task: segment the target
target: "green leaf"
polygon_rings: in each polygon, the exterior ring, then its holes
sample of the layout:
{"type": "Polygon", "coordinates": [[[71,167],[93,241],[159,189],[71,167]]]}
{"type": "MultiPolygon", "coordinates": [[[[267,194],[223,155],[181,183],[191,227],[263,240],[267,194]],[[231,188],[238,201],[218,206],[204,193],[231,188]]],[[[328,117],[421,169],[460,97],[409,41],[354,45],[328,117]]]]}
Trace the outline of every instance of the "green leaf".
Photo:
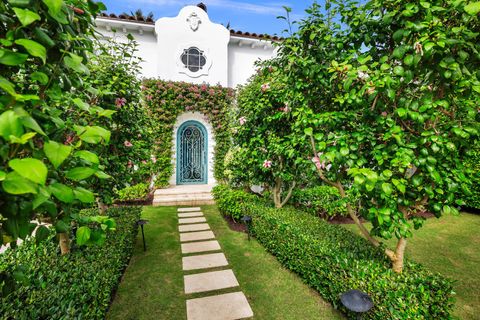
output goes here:
{"type": "Polygon", "coordinates": [[[22,64],[27,60],[28,56],[29,55],[21,53],[13,52],[13,51],[0,48],[0,64],[11,66],[15,66],[21,64],[22,64]]]}
{"type": "Polygon", "coordinates": [[[32,80],[37,81],[41,84],[44,85],[46,85],[47,84],[49,80],[48,76],[45,73],[37,71],[35,72],[33,72],[30,76],[32,80]]]}
{"type": "Polygon", "coordinates": [[[19,138],[18,138],[12,135],[11,137],[10,135],[10,142],[15,144],[25,144],[33,138],[37,133],[35,132],[29,132],[24,134],[19,138]]]}
{"type": "Polygon", "coordinates": [[[94,174],[100,179],[108,179],[112,178],[111,176],[102,171],[98,171],[94,174]]]}
{"type": "Polygon", "coordinates": [[[478,2],[474,2],[470,3],[464,7],[465,11],[470,15],[477,15],[480,11],[480,1],[476,1],[478,2]]]}
{"type": "Polygon", "coordinates": [[[304,131],[305,135],[310,136],[314,135],[313,134],[313,129],[309,127],[310,128],[305,128],[304,131]]]}
{"type": "Polygon", "coordinates": [[[65,203],[71,203],[73,202],[75,198],[73,190],[69,187],[63,184],[59,183],[55,183],[51,185],[50,184],[49,189],[56,198],[61,201],[65,203]]]}
{"type": "Polygon", "coordinates": [[[1,181],[5,180],[6,174],[6,172],[0,170],[0,181],[1,181]]]}
{"type": "Polygon", "coordinates": [[[91,126],[87,127],[83,127],[83,128],[84,129],[79,132],[79,136],[82,141],[93,144],[97,144],[103,141],[108,142],[109,142],[110,138],[110,131],[107,130],[103,128],[96,126],[89,127],[91,126]]]}
{"type": "Polygon", "coordinates": [[[389,183],[383,183],[382,186],[382,190],[383,190],[385,194],[390,195],[392,194],[393,190],[392,185],[389,183]]]}
{"type": "Polygon", "coordinates": [[[15,96],[16,94],[15,89],[15,85],[6,79],[0,76],[0,88],[8,94],[12,96],[15,96]]]}
{"type": "Polygon", "coordinates": [[[90,105],[87,103],[83,101],[79,98],[76,98],[72,100],[81,110],[88,111],[90,110],[90,105]]]}
{"type": "Polygon", "coordinates": [[[403,118],[406,117],[407,114],[407,110],[403,108],[399,108],[396,110],[396,114],[397,113],[399,117],[403,118]]]}
{"type": "Polygon", "coordinates": [[[89,151],[83,150],[81,151],[79,151],[75,152],[75,156],[80,158],[84,160],[93,164],[99,164],[99,160],[98,156],[94,153],[89,151]]]}
{"type": "Polygon", "coordinates": [[[9,166],[16,172],[23,177],[32,181],[38,184],[45,184],[48,172],[47,168],[43,162],[37,159],[31,158],[25,158],[21,159],[14,159],[9,161],[9,166]]]}
{"type": "Polygon", "coordinates": [[[81,187],[77,187],[74,191],[75,197],[83,203],[91,203],[95,202],[95,198],[93,193],[89,190],[85,189],[81,187]]]}
{"type": "Polygon", "coordinates": [[[14,6],[13,10],[15,13],[17,17],[23,26],[27,26],[35,21],[40,20],[41,20],[41,17],[36,13],[27,9],[22,9],[14,6]]]}
{"type": "Polygon", "coordinates": [[[15,40],[16,45],[17,44],[24,47],[30,55],[40,58],[45,64],[46,60],[46,48],[42,45],[34,41],[27,39],[19,39],[15,40]]]}
{"type": "Polygon", "coordinates": [[[50,13],[55,15],[59,13],[62,7],[63,1],[61,0],[42,0],[44,4],[48,7],[50,13]]]}
{"type": "Polygon", "coordinates": [[[44,147],[44,151],[47,157],[56,169],[67,159],[70,154],[72,150],[72,147],[64,145],[54,141],[49,141],[45,143],[44,147]]]}
{"type": "Polygon", "coordinates": [[[79,56],[72,53],[70,53],[70,55],[65,57],[64,59],[64,63],[66,67],[79,73],[85,74],[89,74],[89,71],[87,67],[82,63],[83,59],[83,58],[79,56]]]}
{"type": "Polygon", "coordinates": [[[96,170],[91,168],[85,167],[78,167],[70,170],[66,172],[66,177],[72,180],[78,181],[86,179],[91,176],[96,172],[96,170]]]}
{"type": "Polygon", "coordinates": [[[76,233],[76,243],[81,246],[87,244],[90,238],[91,234],[91,230],[90,228],[86,226],[79,227],[76,233]]]}
{"type": "Polygon", "coordinates": [[[344,156],[347,156],[349,153],[350,152],[348,148],[344,147],[340,149],[340,153],[344,156]]]}
{"type": "Polygon", "coordinates": [[[50,233],[50,229],[43,225],[42,225],[38,227],[35,232],[35,240],[37,244],[45,240],[49,237],[50,233]]]}
{"type": "Polygon", "coordinates": [[[68,231],[69,227],[64,221],[60,220],[55,224],[55,228],[58,233],[64,233],[68,231]]]}
{"type": "Polygon", "coordinates": [[[4,182],[3,180],[2,185],[5,192],[16,195],[32,193],[33,194],[37,194],[37,186],[29,180],[23,177],[16,172],[12,172],[6,175],[4,182]]]}
{"type": "Polygon", "coordinates": [[[21,117],[21,123],[22,123],[24,127],[31,129],[40,134],[44,136],[46,136],[45,132],[43,130],[40,126],[35,119],[30,116],[25,116],[21,117]]]}
{"type": "Polygon", "coordinates": [[[354,182],[359,185],[361,185],[365,183],[365,178],[361,175],[356,175],[354,178],[354,182]]]}

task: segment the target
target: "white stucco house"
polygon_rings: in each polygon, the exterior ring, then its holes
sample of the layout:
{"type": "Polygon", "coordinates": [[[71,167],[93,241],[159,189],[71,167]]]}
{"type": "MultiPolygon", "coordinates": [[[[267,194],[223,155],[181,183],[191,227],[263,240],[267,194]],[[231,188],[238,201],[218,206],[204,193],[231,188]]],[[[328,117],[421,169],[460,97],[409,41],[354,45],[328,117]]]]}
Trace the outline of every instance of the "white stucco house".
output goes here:
{"type": "MultiPolygon", "coordinates": [[[[131,34],[139,45],[138,56],[143,59],[141,77],[154,78],[169,81],[178,81],[202,84],[218,85],[233,88],[245,83],[255,72],[255,61],[273,58],[277,52],[273,42],[281,40],[277,37],[231,30],[220,24],[212,22],[208,17],[206,5],[200,4],[196,6],[185,6],[176,17],[162,17],[155,21],[149,19],[140,21],[132,16],[103,14],[96,19],[97,30],[106,38],[115,38],[118,42],[126,39],[127,34],[131,34]]],[[[204,185],[208,191],[216,183],[213,173],[213,152],[215,144],[211,126],[204,118],[203,114],[188,112],[179,116],[176,122],[173,139],[174,145],[172,161],[174,172],[170,180],[170,185],[195,186],[204,185]],[[203,147],[189,149],[181,160],[175,151],[188,146],[181,146],[185,133],[198,138],[203,147]],[[178,171],[179,166],[183,166],[189,170],[178,171]],[[199,172],[194,170],[199,167],[207,168],[199,172]],[[205,161],[199,165],[198,161],[205,161]],[[188,161],[196,161],[195,164],[188,161]]],[[[190,145],[199,146],[198,142],[190,145]]]]}

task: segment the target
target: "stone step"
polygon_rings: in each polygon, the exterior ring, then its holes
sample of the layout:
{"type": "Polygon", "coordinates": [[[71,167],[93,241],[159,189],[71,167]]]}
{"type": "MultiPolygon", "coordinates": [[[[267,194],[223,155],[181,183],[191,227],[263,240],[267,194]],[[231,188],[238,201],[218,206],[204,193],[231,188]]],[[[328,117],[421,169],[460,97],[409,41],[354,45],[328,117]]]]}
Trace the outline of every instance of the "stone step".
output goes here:
{"type": "Polygon", "coordinates": [[[253,312],[245,296],[242,292],[236,292],[234,293],[230,293],[194,299],[187,300],[186,304],[187,308],[187,320],[228,320],[243,319],[253,317],[253,312]]]}
{"type": "Polygon", "coordinates": [[[182,254],[196,253],[221,250],[221,248],[217,240],[213,240],[211,241],[207,241],[188,243],[182,243],[181,246],[182,254]]]}
{"type": "Polygon", "coordinates": [[[194,212],[199,211],[202,209],[199,207],[187,207],[183,208],[179,208],[178,207],[177,212],[194,212]]]}
{"type": "Polygon", "coordinates": [[[212,190],[214,186],[212,185],[177,185],[175,186],[171,186],[167,188],[161,189],[157,189],[154,194],[155,196],[160,195],[166,195],[189,194],[193,194],[210,193],[212,190]]]}
{"type": "Polygon", "coordinates": [[[206,223],[202,223],[198,224],[194,224],[180,225],[179,228],[179,232],[188,232],[197,231],[210,230],[210,226],[206,223]]]}
{"type": "Polygon", "coordinates": [[[153,206],[184,206],[188,205],[193,206],[206,205],[210,205],[215,204],[215,201],[211,195],[207,197],[195,197],[189,198],[189,197],[167,198],[154,198],[153,202],[152,203],[153,206]]]}
{"type": "Polygon", "coordinates": [[[240,286],[232,270],[221,270],[223,271],[218,271],[202,273],[198,274],[186,275],[184,277],[184,290],[186,294],[190,294],[194,293],[211,291],[235,287],[240,286]]]}
{"type": "Polygon", "coordinates": [[[201,223],[206,222],[206,218],[204,217],[197,217],[195,218],[180,218],[179,220],[179,224],[186,224],[201,223]]]}
{"type": "Polygon", "coordinates": [[[187,242],[212,239],[216,238],[212,231],[198,231],[200,232],[181,233],[180,236],[180,241],[183,242],[187,242]]]}
{"type": "Polygon", "coordinates": [[[178,217],[181,218],[185,218],[198,217],[202,217],[204,216],[202,212],[188,212],[186,213],[178,213],[178,217]]]}
{"type": "Polygon", "coordinates": [[[220,267],[228,265],[228,261],[223,253],[214,253],[208,254],[199,255],[184,257],[182,258],[182,262],[183,270],[185,271],[201,269],[213,268],[220,267]]]}

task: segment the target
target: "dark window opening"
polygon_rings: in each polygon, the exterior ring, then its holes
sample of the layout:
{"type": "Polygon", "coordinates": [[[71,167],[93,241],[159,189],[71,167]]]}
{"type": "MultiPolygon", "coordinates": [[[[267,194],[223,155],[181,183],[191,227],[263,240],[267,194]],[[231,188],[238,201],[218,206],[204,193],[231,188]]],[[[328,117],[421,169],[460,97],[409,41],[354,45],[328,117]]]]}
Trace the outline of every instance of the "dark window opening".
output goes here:
{"type": "Polygon", "coordinates": [[[206,58],[204,55],[203,51],[202,51],[195,47],[190,47],[192,48],[186,49],[184,50],[182,55],[181,56],[181,60],[185,67],[186,68],[187,68],[192,72],[197,72],[203,68],[205,66],[206,62],[206,58]]]}

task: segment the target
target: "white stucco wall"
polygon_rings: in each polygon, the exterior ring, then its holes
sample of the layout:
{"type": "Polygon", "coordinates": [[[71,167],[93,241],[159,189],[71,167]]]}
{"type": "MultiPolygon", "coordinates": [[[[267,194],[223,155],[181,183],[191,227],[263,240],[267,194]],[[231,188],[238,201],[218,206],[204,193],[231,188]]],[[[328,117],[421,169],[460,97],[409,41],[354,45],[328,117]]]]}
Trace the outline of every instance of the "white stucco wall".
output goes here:
{"type": "Polygon", "coordinates": [[[145,78],[157,77],[157,38],[155,34],[153,25],[148,25],[136,23],[126,23],[119,21],[103,20],[97,19],[97,26],[96,30],[105,38],[109,38],[119,42],[127,42],[127,34],[131,34],[138,44],[138,50],[135,54],[143,60],[140,65],[141,69],[141,73],[140,77],[147,77],[145,78]]]}
{"type": "Polygon", "coordinates": [[[226,28],[219,24],[212,23],[209,18],[206,12],[197,6],[187,6],[182,9],[177,17],[171,18],[162,18],[156,21],[155,25],[155,29],[158,39],[157,53],[158,75],[161,79],[177,81],[183,81],[200,84],[202,83],[228,85],[228,45],[230,38],[230,33],[226,28]],[[204,52],[207,59],[207,64],[202,71],[189,75],[182,72],[185,68],[180,61],[180,57],[184,49],[187,49],[191,47],[196,47],[204,52]],[[197,29],[192,23],[193,19],[199,21],[197,29]]]}
{"type": "Polygon", "coordinates": [[[172,163],[174,170],[169,182],[171,186],[172,185],[176,185],[176,178],[177,168],[176,163],[177,138],[178,130],[182,124],[188,121],[196,121],[202,124],[205,128],[207,132],[207,136],[208,158],[208,173],[207,184],[211,185],[215,185],[216,181],[214,177],[214,151],[216,143],[214,138],[213,129],[211,125],[203,114],[198,112],[186,112],[178,117],[174,127],[173,134],[172,163]]]}
{"type": "Polygon", "coordinates": [[[270,42],[261,40],[251,39],[245,40],[232,38],[229,44],[228,49],[229,54],[228,59],[228,65],[229,73],[228,86],[232,88],[245,84],[251,76],[255,74],[256,71],[255,62],[272,58],[275,54],[275,49],[270,42]]]}

